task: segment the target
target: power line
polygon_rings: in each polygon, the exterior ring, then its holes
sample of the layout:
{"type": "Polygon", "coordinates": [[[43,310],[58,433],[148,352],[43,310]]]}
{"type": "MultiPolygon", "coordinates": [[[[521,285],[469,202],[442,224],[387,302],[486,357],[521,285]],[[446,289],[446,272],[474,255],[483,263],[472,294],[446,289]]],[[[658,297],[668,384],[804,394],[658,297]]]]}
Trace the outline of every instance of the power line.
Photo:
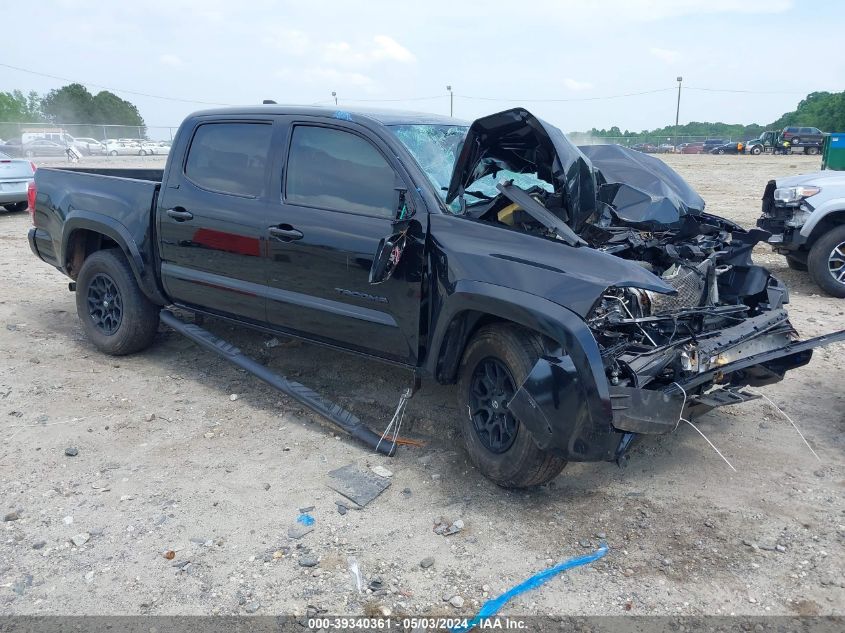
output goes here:
{"type": "Polygon", "coordinates": [[[760,91],[740,89],[727,89],[691,87],[685,86],[685,90],[692,90],[708,92],[723,93],[736,93],[749,94],[772,95],[796,95],[794,94],[805,95],[809,93],[803,91],[760,91]]]}
{"type": "Polygon", "coordinates": [[[613,99],[652,94],[670,91],[674,91],[675,87],[664,88],[638,92],[604,96],[573,98],[521,98],[517,99],[511,98],[502,98],[462,95],[455,95],[456,97],[473,100],[508,102],[568,102],[593,101],[613,99]]]}
{"type": "Polygon", "coordinates": [[[0,63],[0,66],[17,71],[67,82],[76,83],[80,83],[114,92],[123,92],[123,93],[169,101],[206,105],[221,106],[230,106],[235,104],[225,103],[209,102],[203,101],[164,96],[118,88],[114,88],[91,82],[77,80],[23,68],[3,63],[0,63]]]}

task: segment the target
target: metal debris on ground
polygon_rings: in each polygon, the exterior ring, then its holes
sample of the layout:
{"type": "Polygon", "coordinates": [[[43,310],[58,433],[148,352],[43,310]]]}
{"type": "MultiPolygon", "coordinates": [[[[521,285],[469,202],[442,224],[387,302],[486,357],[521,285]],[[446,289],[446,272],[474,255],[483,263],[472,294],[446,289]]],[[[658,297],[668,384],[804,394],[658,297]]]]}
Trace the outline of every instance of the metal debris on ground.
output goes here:
{"type": "Polygon", "coordinates": [[[453,522],[452,522],[445,518],[441,517],[435,522],[433,529],[434,533],[443,536],[450,536],[459,533],[464,527],[464,522],[460,518],[453,522]]]}
{"type": "Polygon", "coordinates": [[[391,484],[389,479],[377,475],[369,471],[361,469],[357,464],[351,463],[328,473],[330,481],[327,485],[332,489],[349,499],[361,507],[365,506],[387,489],[391,484]]]}

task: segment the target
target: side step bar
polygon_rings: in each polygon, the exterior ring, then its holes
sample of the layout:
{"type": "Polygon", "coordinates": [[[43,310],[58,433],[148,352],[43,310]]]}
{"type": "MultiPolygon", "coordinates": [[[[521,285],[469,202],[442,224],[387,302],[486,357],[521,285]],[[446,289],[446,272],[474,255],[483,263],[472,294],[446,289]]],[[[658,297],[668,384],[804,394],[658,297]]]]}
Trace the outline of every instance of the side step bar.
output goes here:
{"type": "Polygon", "coordinates": [[[381,453],[389,456],[395,453],[395,443],[388,441],[380,441],[381,437],[370,429],[352,413],[324,398],[306,386],[273,372],[243,353],[235,346],[217,337],[197,325],[185,323],[168,310],[164,309],[160,312],[161,321],[173,329],[196,343],[203,348],[213,352],[257,377],[276,389],[290,396],[303,405],[326,418],[358,440],[381,453]]]}

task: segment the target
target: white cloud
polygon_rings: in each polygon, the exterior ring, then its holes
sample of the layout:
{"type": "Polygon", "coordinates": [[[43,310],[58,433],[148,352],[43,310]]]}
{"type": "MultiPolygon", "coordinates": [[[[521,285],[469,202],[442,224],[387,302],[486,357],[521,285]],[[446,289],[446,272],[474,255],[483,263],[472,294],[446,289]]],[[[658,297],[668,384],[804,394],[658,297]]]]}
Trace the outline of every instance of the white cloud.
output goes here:
{"type": "Polygon", "coordinates": [[[578,92],[588,90],[594,87],[592,83],[579,81],[572,78],[565,78],[563,81],[564,86],[572,91],[578,92]]]}
{"type": "Polygon", "coordinates": [[[386,35],[377,35],[372,39],[377,46],[372,52],[372,56],[376,59],[388,59],[405,63],[417,61],[415,57],[407,48],[405,48],[394,39],[386,35]]]}
{"type": "Polygon", "coordinates": [[[674,50],[654,47],[652,47],[649,52],[653,56],[667,63],[672,63],[678,60],[680,56],[679,52],[674,50]]]}
{"type": "Polygon", "coordinates": [[[179,57],[177,55],[164,53],[160,55],[158,59],[161,64],[167,66],[176,68],[178,67],[182,67],[184,64],[183,60],[179,57]]]}
{"type": "Polygon", "coordinates": [[[331,42],[324,46],[324,60],[331,64],[360,68],[368,66],[381,61],[393,61],[403,63],[410,63],[416,61],[416,57],[406,48],[388,35],[377,35],[372,38],[372,43],[354,46],[345,41],[331,42]]]}
{"type": "Polygon", "coordinates": [[[359,72],[351,72],[323,66],[312,66],[299,69],[285,68],[275,72],[277,78],[292,80],[297,80],[307,84],[318,84],[330,87],[348,87],[363,88],[371,86],[375,83],[372,78],[359,72]]]}
{"type": "Polygon", "coordinates": [[[268,46],[293,56],[300,57],[309,53],[312,49],[312,44],[309,36],[301,31],[295,29],[271,27],[267,30],[266,34],[262,39],[263,43],[268,46]]]}

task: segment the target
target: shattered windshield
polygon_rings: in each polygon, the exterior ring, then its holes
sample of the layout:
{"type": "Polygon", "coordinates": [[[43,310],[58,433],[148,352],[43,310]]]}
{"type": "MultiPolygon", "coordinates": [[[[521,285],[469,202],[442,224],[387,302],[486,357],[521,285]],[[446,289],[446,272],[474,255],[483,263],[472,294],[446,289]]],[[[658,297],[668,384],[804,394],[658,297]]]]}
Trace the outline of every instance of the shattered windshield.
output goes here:
{"type": "MultiPolygon", "coordinates": [[[[444,202],[456,160],[461,149],[463,141],[469,128],[465,126],[413,124],[392,126],[391,130],[407,148],[426,174],[444,202]]],[[[488,175],[476,181],[466,188],[467,192],[477,192],[494,198],[499,193],[495,186],[500,181],[513,179],[515,184],[524,189],[537,185],[549,191],[553,189],[551,184],[538,178],[536,174],[523,174],[501,169],[498,173],[488,175]]],[[[460,213],[460,200],[454,200],[448,207],[454,213],[460,213]]],[[[468,194],[466,201],[468,206],[484,201],[468,194]]]]}

